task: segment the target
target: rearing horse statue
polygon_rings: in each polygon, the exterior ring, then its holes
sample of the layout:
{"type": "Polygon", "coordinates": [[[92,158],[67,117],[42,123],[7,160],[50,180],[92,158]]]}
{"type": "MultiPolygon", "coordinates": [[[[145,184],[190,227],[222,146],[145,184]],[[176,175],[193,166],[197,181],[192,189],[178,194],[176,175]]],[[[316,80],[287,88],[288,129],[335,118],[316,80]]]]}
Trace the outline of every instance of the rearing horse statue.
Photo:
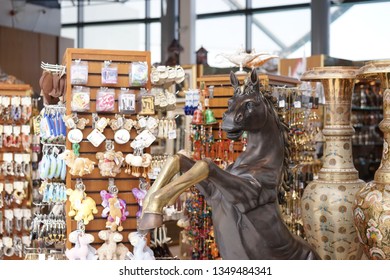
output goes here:
{"type": "Polygon", "coordinates": [[[196,162],[180,154],[170,157],[146,196],[144,202],[144,209],[139,225],[139,230],[143,231],[157,227],[162,224],[162,210],[164,206],[173,204],[182,192],[195,185],[212,208],[212,217],[217,245],[223,259],[319,259],[317,253],[302,239],[292,234],[285,225],[280,215],[277,196],[279,186],[283,183],[284,173],[288,167],[287,163],[288,151],[287,128],[284,123],[280,120],[270,96],[261,92],[258,77],[254,69],[247,82],[241,87],[237,78],[233,73],[229,74],[235,95],[229,100],[228,108],[223,117],[222,129],[227,133],[227,137],[233,140],[238,139],[245,130],[249,136],[246,150],[225,171],[218,167],[212,160],[207,158],[196,162]],[[185,173],[176,179],[170,182],[173,176],[179,172],[185,173]]]}

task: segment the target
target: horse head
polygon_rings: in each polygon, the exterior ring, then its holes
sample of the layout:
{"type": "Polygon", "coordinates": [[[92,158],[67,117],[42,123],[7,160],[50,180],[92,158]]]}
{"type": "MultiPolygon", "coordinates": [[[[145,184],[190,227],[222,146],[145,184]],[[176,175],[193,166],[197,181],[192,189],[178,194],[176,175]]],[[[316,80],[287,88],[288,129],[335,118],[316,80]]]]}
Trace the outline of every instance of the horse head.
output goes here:
{"type": "Polygon", "coordinates": [[[260,83],[256,72],[254,69],[243,86],[240,86],[239,82],[236,76],[232,71],[230,74],[231,83],[234,89],[234,95],[228,102],[228,108],[223,116],[222,129],[227,133],[227,137],[233,140],[238,139],[244,131],[258,131],[263,127],[267,120],[267,109],[264,102],[264,97],[260,90],[260,83]]]}

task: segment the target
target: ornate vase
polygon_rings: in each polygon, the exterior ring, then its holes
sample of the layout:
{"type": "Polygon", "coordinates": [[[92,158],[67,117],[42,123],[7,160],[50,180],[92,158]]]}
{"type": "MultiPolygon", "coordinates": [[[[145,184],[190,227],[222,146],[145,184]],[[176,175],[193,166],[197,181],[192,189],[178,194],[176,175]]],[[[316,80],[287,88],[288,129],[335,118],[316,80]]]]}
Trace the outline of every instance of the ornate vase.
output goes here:
{"type": "Polygon", "coordinates": [[[389,154],[390,130],[390,61],[377,61],[368,63],[360,69],[358,77],[366,78],[371,76],[380,79],[383,95],[383,112],[384,118],[379,125],[380,130],[384,133],[384,140],[381,164],[375,174],[374,180],[368,183],[356,194],[356,198],[354,210],[354,221],[363,250],[369,259],[390,259],[390,159],[389,154]]]}
{"type": "Polygon", "coordinates": [[[325,110],[325,121],[323,131],[325,140],[323,165],[316,180],[312,181],[305,189],[301,200],[304,229],[308,241],[316,250],[322,259],[343,259],[352,260],[357,258],[359,244],[353,220],[353,204],[356,194],[365,184],[358,176],[358,172],[353,165],[351,136],[355,133],[351,123],[351,105],[354,83],[358,68],[350,67],[320,67],[304,73],[301,80],[322,82],[324,88],[326,105],[325,110]]]}

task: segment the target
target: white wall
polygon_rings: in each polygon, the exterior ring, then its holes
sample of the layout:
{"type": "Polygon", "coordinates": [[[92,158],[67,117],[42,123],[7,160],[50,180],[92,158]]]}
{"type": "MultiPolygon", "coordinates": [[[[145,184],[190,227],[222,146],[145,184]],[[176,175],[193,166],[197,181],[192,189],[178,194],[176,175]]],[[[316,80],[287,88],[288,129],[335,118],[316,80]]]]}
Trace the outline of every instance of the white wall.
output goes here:
{"type": "Polygon", "coordinates": [[[48,34],[58,36],[60,35],[61,27],[61,13],[60,9],[51,9],[36,5],[27,4],[22,0],[15,1],[9,0],[0,0],[0,26],[4,26],[35,32],[48,34]],[[10,13],[13,9],[16,14],[12,16],[10,13]]]}

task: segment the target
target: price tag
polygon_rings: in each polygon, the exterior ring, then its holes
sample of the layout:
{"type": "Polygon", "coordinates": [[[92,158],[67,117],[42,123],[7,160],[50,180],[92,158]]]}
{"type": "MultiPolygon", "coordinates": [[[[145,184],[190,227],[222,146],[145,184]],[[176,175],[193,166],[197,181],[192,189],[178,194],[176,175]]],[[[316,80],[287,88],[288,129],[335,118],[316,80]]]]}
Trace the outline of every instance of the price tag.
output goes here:
{"type": "Polygon", "coordinates": [[[21,98],[19,96],[16,96],[12,97],[11,101],[11,105],[18,106],[21,104],[21,98]]]}
{"type": "Polygon", "coordinates": [[[153,176],[158,176],[161,171],[161,168],[157,167],[156,167],[154,168],[153,169],[153,176]]]}
{"type": "Polygon", "coordinates": [[[19,191],[23,191],[24,187],[24,186],[23,182],[19,181],[15,181],[13,184],[13,186],[14,190],[19,191]]]}
{"type": "Polygon", "coordinates": [[[16,136],[20,135],[21,129],[21,127],[19,126],[14,126],[13,129],[13,134],[16,136]]]}
{"type": "Polygon", "coordinates": [[[4,107],[8,107],[10,105],[11,101],[10,97],[6,96],[3,96],[2,100],[2,104],[4,107]]]}
{"type": "Polygon", "coordinates": [[[11,183],[6,183],[5,186],[5,191],[9,194],[11,194],[12,193],[14,189],[14,185],[11,183]]]}
{"type": "Polygon", "coordinates": [[[31,155],[26,153],[24,154],[23,155],[23,162],[28,163],[32,162],[31,161],[31,155]]]}
{"type": "Polygon", "coordinates": [[[156,138],[149,130],[145,130],[141,132],[136,138],[137,141],[141,141],[143,144],[143,146],[147,148],[148,147],[156,140],[156,138]]]}
{"type": "Polygon", "coordinates": [[[148,129],[152,130],[152,129],[156,128],[158,124],[156,118],[152,117],[149,117],[147,121],[147,125],[146,125],[148,129]]]}
{"type": "Polygon", "coordinates": [[[11,153],[4,153],[3,156],[3,161],[8,162],[12,162],[13,160],[13,154],[11,153]]]}
{"type": "Polygon", "coordinates": [[[285,106],[285,101],[286,100],[283,99],[279,100],[279,101],[278,105],[279,103],[279,108],[284,108],[285,106]]]}
{"type": "Polygon", "coordinates": [[[28,125],[22,125],[22,128],[21,129],[23,134],[28,135],[30,135],[31,129],[32,128],[28,125]]]}
{"type": "Polygon", "coordinates": [[[66,121],[66,126],[71,129],[74,129],[72,128],[76,127],[76,125],[73,119],[74,118],[68,118],[66,121]]]}
{"type": "Polygon", "coordinates": [[[294,108],[301,108],[301,101],[294,101],[294,108]]]}
{"type": "Polygon", "coordinates": [[[145,128],[147,126],[147,122],[146,118],[142,117],[138,120],[138,123],[141,128],[145,128]]]}
{"type": "Polygon", "coordinates": [[[21,105],[26,106],[30,106],[32,103],[32,98],[30,97],[22,97],[21,101],[21,105]]]}
{"type": "Polygon", "coordinates": [[[87,137],[88,140],[96,147],[98,147],[106,138],[107,137],[98,130],[99,129],[94,129],[87,137]]]}
{"type": "Polygon", "coordinates": [[[177,138],[176,134],[176,130],[172,130],[168,132],[168,139],[176,139],[177,138]]]}
{"type": "Polygon", "coordinates": [[[13,132],[12,126],[8,125],[4,125],[3,130],[4,130],[4,134],[7,136],[11,135],[13,132]]]}
{"type": "Polygon", "coordinates": [[[23,154],[14,154],[14,159],[16,163],[22,163],[23,161],[23,154]]]}

